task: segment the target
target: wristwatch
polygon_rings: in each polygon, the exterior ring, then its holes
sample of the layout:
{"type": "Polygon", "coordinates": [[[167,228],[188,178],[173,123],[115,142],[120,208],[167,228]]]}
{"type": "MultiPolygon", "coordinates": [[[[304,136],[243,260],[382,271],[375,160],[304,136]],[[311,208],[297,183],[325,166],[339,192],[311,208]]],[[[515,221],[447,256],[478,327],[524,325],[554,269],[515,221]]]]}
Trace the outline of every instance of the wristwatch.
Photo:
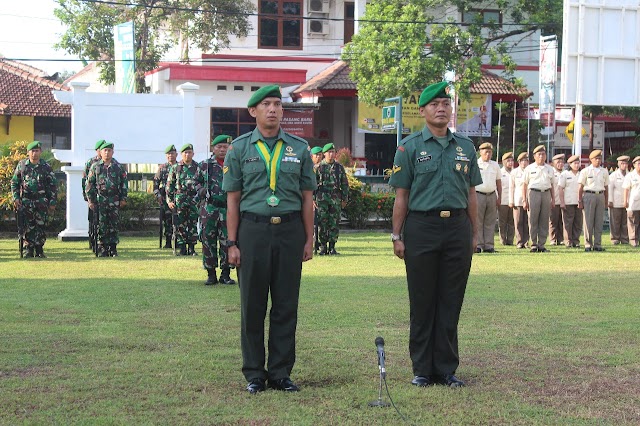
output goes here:
{"type": "Polygon", "coordinates": [[[227,240],[227,244],[226,244],[228,248],[233,246],[237,246],[237,241],[233,240],[227,240]]]}
{"type": "Polygon", "coordinates": [[[395,234],[391,233],[391,241],[393,242],[402,240],[402,236],[398,234],[395,234]]]}

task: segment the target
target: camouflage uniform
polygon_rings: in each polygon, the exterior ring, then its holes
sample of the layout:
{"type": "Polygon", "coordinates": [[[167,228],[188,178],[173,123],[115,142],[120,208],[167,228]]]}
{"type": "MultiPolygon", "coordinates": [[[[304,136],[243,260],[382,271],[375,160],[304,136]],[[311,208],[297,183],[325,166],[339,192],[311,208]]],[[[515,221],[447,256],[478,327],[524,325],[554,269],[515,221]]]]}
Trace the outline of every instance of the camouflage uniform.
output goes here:
{"type": "Polygon", "coordinates": [[[226,192],[222,191],[223,168],[215,158],[210,158],[200,163],[202,188],[200,190],[201,205],[200,210],[200,221],[201,225],[199,238],[202,243],[203,263],[204,268],[208,270],[214,269],[219,266],[223,269],[228,269],[227,256],[227,225],[226,221],[227,211],[226,192]],[[220,262],[216,253],[218,242],[220,247],[218,251],[220,262]]]}
{"type": "Polygon", "coordinates": [[[57,204],[57,181],[50,165],[41,159],[36,165],[28,159],[19,162],[11,180],[11,188],[13,200],[20,200],[22,204],[22,212],[24,219],[23,237],[25,246],[30,254],[35,250],[40,254],[46,239],[44,228],[48,215],[48,208],[57,204]]]}
{"type": "MultiPolygon", "coordinates": [[[[102,159],[99,154],[93,157],[92,157],[86,161],[85,166],[83,173],[82,180],[82,193],[84,200],[88,202],[86,191],[86,182],[91,166],[102,159]]],[[[93,221],[93,211],[90,209],[88,209],[88,214],[87,218],[89,223],[89,244],[91,249],[94,249],[93,245],[95,237],[93,234],[93,228],[91,225],[93,221]]]]}
{"type": "Polygon", "coordinates": [[[201,171],[197,162],[193,161],[188,165],[181,161],[172,167],[168,175],[166,187],[167,203],[175,203],[175,215],[173,219],[175,228],[176,247],[181,249],[188,246],[189,250],[188,254],[194,254],[193,248],[197,242],[198,200],[198,191],[202,183],[201,171]]]}
{"type": "Polygon", "coordinates": [[[153,193],[161,202],[160,207],[163,211],[163,224],[162,224],[164,232],[165,240],[167,244],[165,247],[170,248],[169,245],[173,237],[173,228],[172,213],[167,204],[166,197],[166,185],[172,164],[168,162],[159,167],[153,179],[153,193]]]}
{"type": "Polygon", "coordinates": [[[335,244],[339,235],[339,223],[341,215],[342,201],[347,201],[349,188],[347,176],[344,167],[336,161],[329,163],[323,160],[320,165],[316,170],[316,176],[318,188],[315,194],[315,200],[318,207],[318,216],[319,238],[321,249],[329,243],[329,250],[333,250],[335,244]]]}
{"type": "Polygon", "coordinates": [[[117,255],[114,248],[119,242],[118,234],[120,202],[127,200],[128,190],[128,178],[126,168],[113,158],[110,165],[106,165],[102,159],[91,165],[87,178],[85,192],[89,202],[98,206],[98,240],[101,251],[100,256],[117,255]]]}

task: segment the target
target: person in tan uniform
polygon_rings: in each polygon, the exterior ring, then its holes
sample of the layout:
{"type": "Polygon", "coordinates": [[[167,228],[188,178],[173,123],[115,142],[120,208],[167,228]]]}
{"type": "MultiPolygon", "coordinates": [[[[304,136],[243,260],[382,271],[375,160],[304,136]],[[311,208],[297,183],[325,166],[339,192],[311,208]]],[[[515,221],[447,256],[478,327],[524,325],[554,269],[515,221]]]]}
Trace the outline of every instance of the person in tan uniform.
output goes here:
{"type": "Polygon", "coordinates": [[[491,160],[493,152],[493,145],[487,142],[480,145],[479,149],[480,157],[477,161],[478,165],[483,181],[481,185],[476,186],[476,190],[478,203],[478,231],[477,238],[476,253],[484,252],[491,253],[495,253],[494,244],[495,227],[497,216],[497,209],[501,202],[501,195],[502,191],[500,167],[496,161],[491,160]]]}
{"type": "Polygon", "coordinates": [[[502,245],[513,245],[514,235],[514,229],[513,210],[509,205],[511,197],[510,192],[510,175],[513,170],[514,161],[513,152],[508,152],[502,155],[501,181],[502,190],[500,198],[501,202],[498,208],[499,228],[500,238],[502,245]]]}
{"type": "Polygon", "coordinates": [[[579,186],[579,207],[583,208],[585,244],[585,251],[605,251],[601,244],[602,231],[604,220],[604,211],[605,207],[608,203],[608,195],[609,175],[606,169],[600,166],[602,161],[602,150],[593,150],[589,156],[591,164],[580,173],[579,186]]]}
{"type": "Polygon", "coordinates": [[[529,211],[529,224],[531,240],[531,252],[549,252],[545,247],[548,235],[548,227],[550,212],[555,203],[553,191],[555,180],[554,170],[550,165],[546,164],[546,151],[544,145],[539,145],[534,150],[534,163],[529,165],[524,172],[523,199],[523,207],[529,211]]]}
{"type": "Polygon", "coordinates": [[[624,204],[627,211],[628,229],[630,244],[634,247],[639,247],[640,231],[640,156],[636,156],[633,161],[634,170],[627,174],[623,183],[624,193],[624,204]]]}
{"type": "Polygon", "coordinates": [[[609,177],[609,184],[608,188],[609,198],[608,208],[609,206],[610,232],[611,242],[615,245],[629,243],[629,239],[627,227],[626,212],[624,204],[624,193],[623,184],[628,168],[629,156],[624,155],[617,158],[618,169],[611,173],[609,177]]]}
{"type": "Polygon", "coordinates": [[[564,233],[564,243],[567,248],[575,247],[576,248],[580,247],[579,241],[582,230],[583,217],[582,216],[582,211],[578,206],[578,197],[579,185],[578,183],[580,171],[580,156],[574,155],[568,159],[569,169],[561,172],[558,183],[558,189],[562,214],[564,233]]]}
{"type": "Polygon", "coordinates": [[[549,227],[550,244],[554,246],[562,244],[563,234],[563,221],[558,188],[558,183],[560,175],[564,169],[565,154],[557,154],[552,159],[552,166],[554,169],[555,182],[554,189],[554,206],[551,210],[550,214],[549,227]]]}
{"type": "Polygon", "coordinates": [[[528,152],[521,152],[517,158],[519,166],[511,172],[509,183],[509,207],[513,209],[513,214],[516,242],[517,249],[523,249],[527,246],[530,234],[529,233],[528,213],[523,206],[523,198],[524,170],[529,164],[528,152]]]}

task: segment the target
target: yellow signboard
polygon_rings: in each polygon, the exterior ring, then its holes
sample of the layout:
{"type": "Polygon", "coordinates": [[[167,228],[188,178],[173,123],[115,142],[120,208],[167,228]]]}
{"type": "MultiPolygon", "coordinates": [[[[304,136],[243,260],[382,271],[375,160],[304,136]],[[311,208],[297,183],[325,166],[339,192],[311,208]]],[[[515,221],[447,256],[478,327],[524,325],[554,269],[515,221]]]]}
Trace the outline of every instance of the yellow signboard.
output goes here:
{"type": "MultiPolygon", "coordinates": [[[[383,114],[382,107],[370,106],[358,101],[358,132],[363,133],[396,133],[395,128],[383,129],[383,124],[391,124],[386,122],[382,123],[383,114]]],[[[408,134],[421,130],[424,126],[424,118],[419,114],[418,100],[421,92],[416,92],[403,99],[402,111],[403,133],[408,134]]],[[[390,109],[386,109],[385,112],[390,112],[390,109]]]]}
{"type": "MultiPolygon", "coordinates": [[[[574,139],[574,131],[575,121],[571,121],[565,130],[565,133],[570,142],[573,143],[574,139]]],[[[582,136],[586,136],[587,133],[584,127],[584,125],[581,130],[583,130],[581,132],[582,136]]]]}

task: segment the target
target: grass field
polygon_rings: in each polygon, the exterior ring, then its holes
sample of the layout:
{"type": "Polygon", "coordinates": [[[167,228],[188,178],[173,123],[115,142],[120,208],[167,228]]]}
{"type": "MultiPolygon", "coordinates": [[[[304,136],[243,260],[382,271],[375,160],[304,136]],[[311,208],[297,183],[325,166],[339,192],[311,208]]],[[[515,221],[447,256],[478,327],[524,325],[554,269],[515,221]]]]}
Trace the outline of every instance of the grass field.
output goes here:
{"type": "Polygon", "coordinates": [[[496,246],[500,253],[475,255],[460,324],[461,364],[457,375],[469,384],[460,391],[441,387],[417,388],[408,384],[412,376],[408,350],[408,304],[403,262],[393,257],[387,233],[343,233],[338,246],[341,256],[317,257],[304,265],[299,314],[297,362],[291,378],[303,388],[297,395],[268,391],[252,397],[244,391],[239,340],[239,296],[237,286],[204,287],[205,274],[199,258],[172,257],[169,250],[159,251],[156,239],[125,237],[119,246],[120,258],[95,259],[84,243],[49,241],[46,246],[47,259],[19,260],[15,240],[0,239],[0,424],[227,424],[231,425],[404,424],[393,408],[369,408],[366,403],[377,398],[377,368],[374,338],[382,335],[386,341],[388,384],[394,402],[412,424],[492,425],[501,424],[635,425],[640,423],[640,251],[626,246],[608,246],[605,253],[588,253],[553,246],[547,255],[496,246]]]}

